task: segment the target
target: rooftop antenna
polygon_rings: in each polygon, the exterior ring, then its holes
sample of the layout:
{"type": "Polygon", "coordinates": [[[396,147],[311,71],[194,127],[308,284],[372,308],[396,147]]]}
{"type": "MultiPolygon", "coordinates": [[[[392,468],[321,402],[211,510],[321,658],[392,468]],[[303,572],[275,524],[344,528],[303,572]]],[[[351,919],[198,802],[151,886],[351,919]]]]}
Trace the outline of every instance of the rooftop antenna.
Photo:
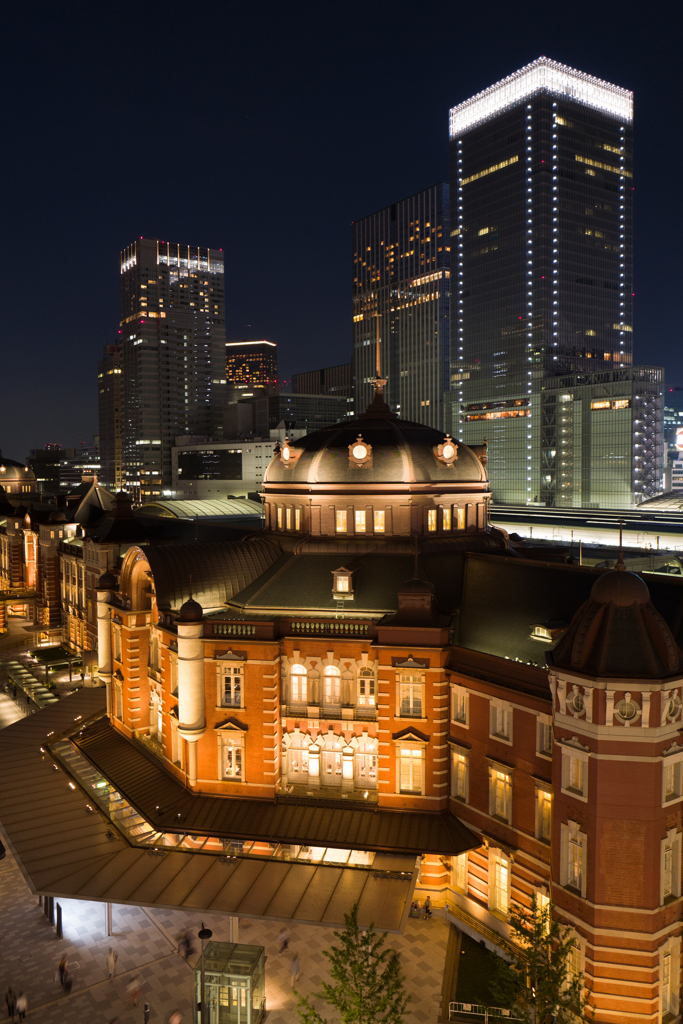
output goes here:
{"type": "Polygon", "coordinates": [[[617,562],[614,569],[620,571],[625,571],[625,565],[623,559],[623,519],[619,519],[619,553],[617,562]]]}
{"type": "Polygon", "coordinates": [[[376,376],[373,384],[376,396],[382,396],[383,390],[387,380],[381,376],[381,351],[380,328],[379,297],[378,300],[378,307],[376,315],[376,376]]]}

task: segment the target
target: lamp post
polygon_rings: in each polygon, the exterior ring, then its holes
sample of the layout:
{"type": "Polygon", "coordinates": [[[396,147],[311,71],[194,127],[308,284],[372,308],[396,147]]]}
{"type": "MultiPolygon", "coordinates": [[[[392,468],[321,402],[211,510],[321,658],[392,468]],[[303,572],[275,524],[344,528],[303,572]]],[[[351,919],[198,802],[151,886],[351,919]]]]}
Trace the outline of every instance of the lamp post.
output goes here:
{"type": "Polygon", "coordinates": [[[204,957],[205,941],[211,939],[212,935],[212,931],[205,927],[203,921],[198,936],[201,941],[201,972],[200,995],[200,1020],[201,1024],[205,1024],[204,1005],[205,1007],[205,987],[204,964],[204,957]]]}

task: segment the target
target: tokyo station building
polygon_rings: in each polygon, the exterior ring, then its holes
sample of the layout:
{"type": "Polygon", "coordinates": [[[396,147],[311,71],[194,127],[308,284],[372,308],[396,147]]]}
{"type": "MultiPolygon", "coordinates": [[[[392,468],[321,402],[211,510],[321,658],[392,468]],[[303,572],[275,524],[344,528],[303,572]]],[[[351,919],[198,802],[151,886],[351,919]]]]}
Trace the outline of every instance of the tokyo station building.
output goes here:
{"type": "Polygon", "coordinates": [[[44,772],[42,799],[57,799],[69,853],[36,848],[29,788],[20,800],[0,794],[1,829],[36,892],[81,898],[221,911],[232,916],[336,925],[357,901],[361,923],[402,930],[412,900],[427,898],[457,927],[493,948],[507,935],[510,906],[551,901],[578,941],[570,969],[583,972],[597,1022],[678,1021],[681,919],[683,589],[668,577],[601,570],[522,557],[505,533],[490,526],[485,446],[466,446],[435,429],[400,420],[387,409],[379,386],[366,414],[277,447],[263,484],[265,527],[218,543],[134,544],[99,581],[97,600],[99,676],[107,689],[86,689],[2,733],[0,772],[12,763],[29,777],[44,772]],[[81,787],[75,792],[64,785],[63,771],[81,787]]]}

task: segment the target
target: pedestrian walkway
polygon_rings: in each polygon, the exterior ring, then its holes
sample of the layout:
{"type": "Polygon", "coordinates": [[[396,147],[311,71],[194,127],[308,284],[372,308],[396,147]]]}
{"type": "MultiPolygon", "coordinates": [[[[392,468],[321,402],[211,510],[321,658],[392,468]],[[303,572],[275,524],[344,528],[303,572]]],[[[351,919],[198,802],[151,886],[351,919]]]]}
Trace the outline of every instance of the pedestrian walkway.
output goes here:
{"type": "Polygon", "coordinates": [[[24,717],[24,713],[10,696],[0,692],[0,729],[3,728],[24,717]]]}
{"type": "MultiPolygon", "coordinates": [[[[54,929],[48,922],[9,852],[0,865],[0,997],[9,985],[26,993],[29,1003],[28,1018],[47,1024],[108,1024],[116,1015],[119,1024],[142,1024],[144,1002],[150,1002],[150,1021],[165,1024],[173,1010],[180,1009],[184,1024],[192,1022],[193,968],[175,952],[176,936],[188,927],[196,935],[202,921],[195,914],[117,905],[113,909],[113,937],[106,937],[105,905],[62,899],[64,938],[57,941],[54,929]],[[65,997],[54,977],[61,956],[66,955],[73,981],[72,993],[65,997]],[[137,975],[143,980],[142,994],[137,1008],[126,1004],[126,984],[137,975]],[[106,958],[110,945],[119,953],[114,982],[108,980],[106,958]]],[[[328,979],[327,962],[320,952],[335,940],[331,929],[311,926],[291,926],[290,950],[280,956],[277,936],[282,924],[241,920],[239,941],[266,947],[266,994],[269,1024],[296,1024],[297,1019],[289,972],[291,958],[296,952],[302,964],[298,990],[308,995],[328,979]]],[[[388,937],[387,944],[399,952],[412,1000],[405,1024],[426,1024],[437,1021],[448,932],[445,922],[436,916],[429,922],[409,919],[405,935],[388,937]]],[[[217,940],[228,941],[230,925],[227,915],[204,915],[204,924],[212,930],[217,940]]],[[[0,1007],[0,1021],[6,1019],[4,1001],[0,1007]]]]}

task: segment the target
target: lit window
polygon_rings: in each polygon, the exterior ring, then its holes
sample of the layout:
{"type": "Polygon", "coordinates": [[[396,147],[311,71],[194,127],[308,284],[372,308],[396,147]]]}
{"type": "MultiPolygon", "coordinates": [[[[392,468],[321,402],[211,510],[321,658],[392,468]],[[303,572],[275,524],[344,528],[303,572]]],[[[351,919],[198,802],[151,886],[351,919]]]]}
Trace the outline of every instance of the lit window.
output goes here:
{"type": "Polygon", "coordinates": [[[498,699],[492,698],[490,702],[490,736],[509,741],[512,739],[512,707],[506,702],[498,699]]]}
{"type": "Polygon", "coordinates": [[[301,530],[301,511],[298,507],[295,510],[295,530],[301,530]]]}
{"type": "Polygon", "coordinates": [[[223,739],[223,778],[235,781],[242,781],[242,743],[241,739],[223,739]]]}
{"type": "Polygon", "coordinates": [[[335,580],[336,585],[335,590],[338,592],[349,593],[349,576],[342,574],[337,574],[335,580]]]}
{"type": "Polygon", "coordinates": [[[511,769],[489,767],[489,813],[509,823],[511,815],[512,790],[511,769]]]}
{"type": "Polygon", "coordinates": [[[434,508],[428,511],[428,519],[427,521],[428,531],[433,532],[437,530],[437,512],[434,508]]]}
{"type": "Polygon", "coordinates": [[[583,852],[582,845],[578,837],[570,837],[568,849],[568,866],[567,885],[579,891],[581,890],[583,875],[583,852]]]}
{"type": "Polygon", "coordinates": [[[307,695],[307,670],[302,664],[293,664],[290,669],[290,699],[291,703],[306,703],[308,698],[307,695]]]}
{"type": "Polygon", "coordinates": [[[292,525],[292,509],[288,507],[286,510],[286,529],[291,531],[292,525]]]}
{"type": "Polygon", "coordinates": [[[468,694],[465,688],[454,684],[451,688],[451,721],[455,722],[461,725],[467,726],[468,722],[468,694]]]}
{"type": "Polygon", "coordinates": [[[324,699],[325,703],[332,704],[338,704],[340,701],[340,691],[341,681],[340,670],[335,666],[327,665],[324,670],[323,687],[324,699]]]}
{"type": "Polygon", "coordinates": [[[361,532],[365,532],[366,528],[366,515],[365,511],[356,510],[354,515],[355,527],[355,532],[359,533],[361,532]]]}
{"type": "Polygon", "coordinates": [[[277,507],[277,528],[282,530],[283,524],[283,511],[282,507],[277,507]]]}
{"type": "Polygon", "coordinates": [[[583,800],[587,800],[588,792],[588,752],[576,750],[571,747],[563,746],[562,751],[562,791],[567,794],[583,800]]]}
{"type": "Polygon", "coordinates": [[[374,673],[370,670],[365,669],[360,671],[358,682],[358,704],[364,706],[375,706],[375,680],[374,673]]]}
{"type": "Polygon", "coordinates": [[[515,155],[486,169],[476,173],[467,178],[461,180],[460,184],[463,186],[506,167],[518,162],[519,156],[515,155]]]}
{"type": "Polygon", "coordinates": [[[347,532],[347,512],[344,510],[338,510],[336,513],[336,532],[347,532]]]}
{"type": "Polygon", "coordinates": [[[422,794],[424,782],[424,749],[417,747],[400,746],[399,751],[399,792],[404,793],[422,794]]]}
{"type": "Polygon", "coordinates": [[[574,159],[578,162],[594,167],[628,177],[632,177],[632,173],[622,168],[610,165],[576,154],[574,159]]]}
{"type": "Polygon", "coordinates": [[[509,859],[501,850],[489,849],[489,908],[493,911],[506,916],[508,912],[509,901],[510,873],[509,859]]]}
{"type": "Polygon", "coordinates": [[[221,694],[221,702],[222,706],[229,706],[242,707],[242,665],[238,666],[227,666],[223,668],[223,676],[221,694]]]}
{"type": "Polygon", "coordinates": [[[467,853],[462,854],[452,858],[453,882],[456,888],[464,892],[467,892],[467,853]]]}
{"type": "Polygon", "coordinates": [[[465,508],[459,507],[456,509],[457,525],[457,530],[462,530],[466,529],[466,512],[465,508]]]}
{"type": "Polygon", "coordinates": [[[536,795],[536,837],[548,843],[551,841],[552,827],[552,795],[550,791],[537,786],[536,795]]]}
{"type": "Polygon", "coordinates": [[[585,869],[587,854],[587,837],[585,833],[581,832],[578,823],[571,820],[560,826],[560,884],[574,889],[584,898],[586,894],[586,882],[585,869]]]}
{"type": "Polygon", "coordinates": [[[374,511],[374,533],[381,533],[385,532],[385,511],[374,511]]]}
{"type": "Polygon", "coordinates": [[[466,802],[468,798],[468,754],[455,749],[452,753],[451,774],[451,795],[455,798],[466,802]]]}
{"type": "Polygon", "coordinates": [[[424,697],[424,688],[425,674],[421,672],[398,672],[397,677],[399,692],[399,717],[423,717],[424,697]]]}
{"type": "Polygon", "coordinates": [[[667,899],[678,898],[681,894],[681,833],[677,831],[675,827],[668,831],[665,839],[661,840],[660,847],[660,903],[664,904],[667,899]]]}
{"type": "Polygon", "coordinates": [[[442,512],[442,527],[444,531],[450,531],[452,524],[452,518],[451,509],[445,507],[442,512]]]}

